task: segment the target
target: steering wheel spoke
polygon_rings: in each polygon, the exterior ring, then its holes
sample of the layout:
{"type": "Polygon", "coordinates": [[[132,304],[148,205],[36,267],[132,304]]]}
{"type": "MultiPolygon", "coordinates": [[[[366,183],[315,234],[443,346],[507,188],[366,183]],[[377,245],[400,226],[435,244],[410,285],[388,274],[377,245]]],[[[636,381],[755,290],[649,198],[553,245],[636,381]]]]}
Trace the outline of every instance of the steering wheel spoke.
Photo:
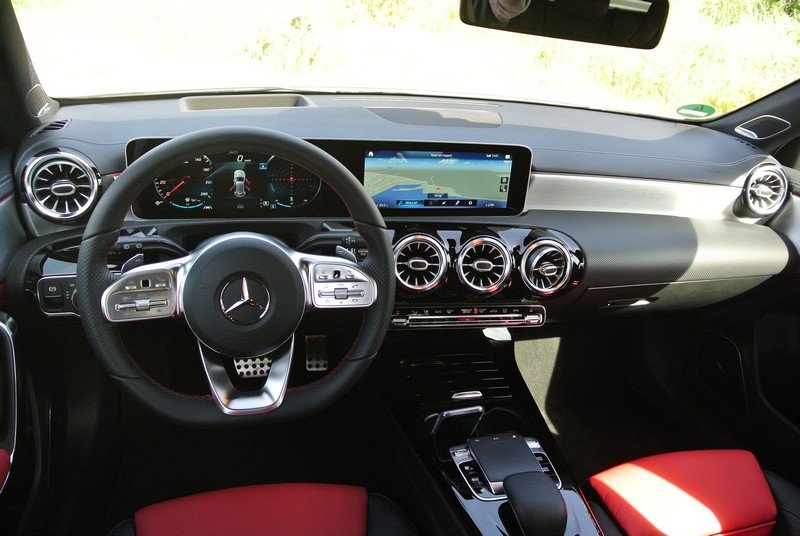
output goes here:
{"type": "Polygon", "coordinates": [[[175,317],[181,316],[178,298],[185,264],[190,257],[184,257],[179,259],[137,267],[123,274],[103,292],[101,305],[103,314],[106,320],[116,323],[175,317]]]}
{"type": "Polygon", "coordinates": [[[374,279],[360,268],[356,263],[338,257],[316,256],[303,256],[302,261],[302,269],[307,275],[309,288],[308,295],[310,308],[319,309],[350,308],[363,308],[371,306],[375,300],[377,292],[377,285],[374,279]]]}
{"type": "Polygon", "coordinates": [[[294,336],[270,354],[250,359],[259,360],[268,360],[270,364],[266,379],[261,387],[251,390],[240,390],[231,378],[233,358],[219,354],[198,341],[201,359],[214,400],[221,411],[228,415],[248,415],[266,413],[277,409],[283,401],[286,391],[294,346],[294,336]]]}

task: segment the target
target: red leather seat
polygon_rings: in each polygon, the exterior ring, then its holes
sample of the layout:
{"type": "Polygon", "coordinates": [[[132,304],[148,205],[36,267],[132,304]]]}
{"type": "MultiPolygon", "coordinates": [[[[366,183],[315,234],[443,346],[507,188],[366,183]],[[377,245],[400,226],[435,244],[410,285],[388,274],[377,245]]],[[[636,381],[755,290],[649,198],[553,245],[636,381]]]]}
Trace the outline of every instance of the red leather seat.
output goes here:
{"type": "Polygon", "coordinates": [[[116,527],[109,536],[131,535],[146,536],[189,534],[196,536],[228,534],[247,535],[277,535],[308,536],[324,534],[345,536],[388,535],[417,535],[416,531],[406,516],[391,501],[380,495],[370,494],[362,487],[326,484],[270,484],[227,489],[183,497],[145,507],[136,513],[133,521],[129,520],[116,527]]]}
{"type": "Polygon", "coordinates": [[[670,453],[635,460],[602,472],[590,478],[589,482],[618,526],[629,536],[662,534],[688,536],[728,535],[745,536],[770,535],[775,527],[778,508],[769,484],[757,461],[750,452],[739,450],[708,450],[670,453]]]}

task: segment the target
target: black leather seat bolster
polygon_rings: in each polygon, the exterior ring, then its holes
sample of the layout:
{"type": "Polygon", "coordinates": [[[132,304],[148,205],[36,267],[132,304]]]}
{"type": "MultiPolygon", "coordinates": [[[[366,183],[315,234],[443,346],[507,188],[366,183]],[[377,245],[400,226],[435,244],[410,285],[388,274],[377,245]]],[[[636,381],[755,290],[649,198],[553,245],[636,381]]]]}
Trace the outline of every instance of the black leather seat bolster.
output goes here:
{"type": "Polygon", "coordinates": [[[778,475],[769,471],[763,471],[774,498],[777,508],[777,514],[776,525],[773,531],[773,536],[800,536],[800,488],[778,475]]]}
{"type": "Polygon", "coordinates": [[[590,500],[588,503],[591,511],[604,536],[623,536],[622,533],[605,509],[605,508],[596,502],[590,500]]]}

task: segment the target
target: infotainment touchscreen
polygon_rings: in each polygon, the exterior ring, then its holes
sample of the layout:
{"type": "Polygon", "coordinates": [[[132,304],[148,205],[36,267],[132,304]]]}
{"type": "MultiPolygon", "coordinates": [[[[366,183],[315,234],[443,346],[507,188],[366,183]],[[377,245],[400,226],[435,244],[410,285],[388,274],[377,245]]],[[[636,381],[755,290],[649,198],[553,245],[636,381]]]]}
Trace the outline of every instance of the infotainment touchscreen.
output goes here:
{"type": "Polygon", "coordinates": [[[364,157],[364,187],[379,209],[385,213],[395,213],[405,211],[446,212],[516,213],[520,211],[519,195],[526,186],[530,159],[517,147],[512,148],[494,147],[490,149],[473,146],[466,150],[459,150],[388,148],[366,149],[364,157]],[[516,160],[528,160],[526,165],[516,160]]]}

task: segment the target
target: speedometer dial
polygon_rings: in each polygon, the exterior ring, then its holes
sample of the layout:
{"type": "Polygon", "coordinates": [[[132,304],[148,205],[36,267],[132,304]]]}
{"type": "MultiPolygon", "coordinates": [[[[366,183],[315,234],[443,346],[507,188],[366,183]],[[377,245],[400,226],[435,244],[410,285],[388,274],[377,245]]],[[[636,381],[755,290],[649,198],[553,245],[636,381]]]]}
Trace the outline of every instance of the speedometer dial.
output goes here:
{"type": "Polygon", "coordinates": [[[178,165],[154,181],[155,188],[162,202],[183,209],[195,209],[203,207],[213,197],[213,182],[208,178],[213,169],[213,164],[210,158],[204,154],[178,165]]]}
{"type": "Polygon", "coordinates": [[[272,156],[267,163],[267,167],[269,179],[269,188],[271,197],[276,204],[283,207],[294,208],[305,206],[316,198],[321,188],[321,182],[320,178],[304,168],[288,161],[272,156]]]}

